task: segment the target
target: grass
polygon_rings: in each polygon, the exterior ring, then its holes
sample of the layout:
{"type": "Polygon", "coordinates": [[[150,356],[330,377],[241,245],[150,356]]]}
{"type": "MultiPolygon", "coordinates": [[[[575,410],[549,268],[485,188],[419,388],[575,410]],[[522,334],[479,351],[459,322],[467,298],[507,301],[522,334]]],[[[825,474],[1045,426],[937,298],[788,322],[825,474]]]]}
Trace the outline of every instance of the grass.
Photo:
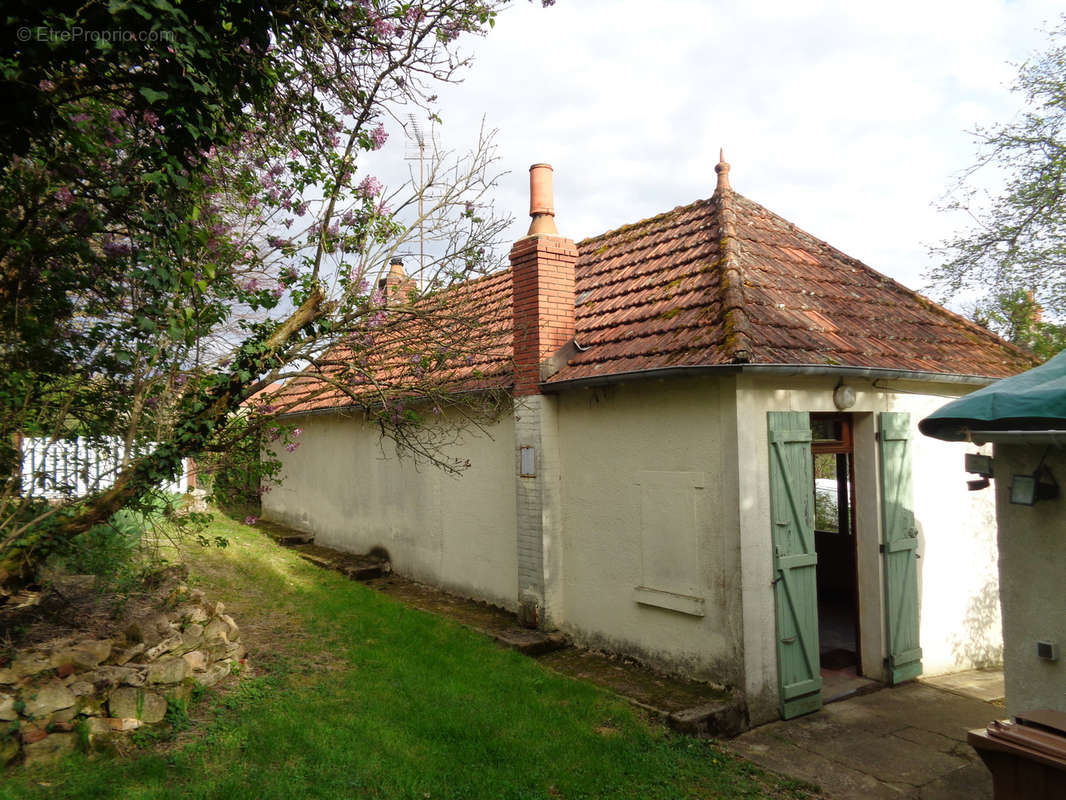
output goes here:
{"type": "Polygon", "coordinates": [[[528,658],[500,649],[479,634],[404,605],[338,575],[311,566],[252,530],[223,518],[209,532],[229,538],[229,548],[188,553],[193,579],[213,599],[222,599],[237,620],[250,653],[248,670],[227,690],[206,693],[181,721],[186,730],[171,737],[145,737],[121,758],[75,754],[54,767],[11,771],[0,784],[0,798],[302,798],[516,798],[804,798],[809,788],[782,780],[721,751],[713,743],[676,735],[645,720],[628,704],[591,685],[556,675],[528,658]]]}

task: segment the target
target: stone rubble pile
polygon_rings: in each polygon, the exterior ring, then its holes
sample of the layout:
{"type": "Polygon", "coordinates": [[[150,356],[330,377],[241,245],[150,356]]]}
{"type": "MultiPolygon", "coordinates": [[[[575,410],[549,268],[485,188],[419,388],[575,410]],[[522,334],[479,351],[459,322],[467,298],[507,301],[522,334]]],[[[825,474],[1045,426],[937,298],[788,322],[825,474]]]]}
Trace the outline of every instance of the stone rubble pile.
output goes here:
{"type": "Polygon", "coordinates": [[[6,664],[0,660],[0,767],[22,757],[27,764],[50,760],[82,746],[100,747],[114,734],[163,721],[169,701],[187,702],[195,686],[211,687],[233,671],[245,654],[238,627],[220,602],[208,602],[202,591],[178,584],[167,598],[166,609],[133,621],[120,635],[107,640],[66,638],[16,651],[6,664]]]}

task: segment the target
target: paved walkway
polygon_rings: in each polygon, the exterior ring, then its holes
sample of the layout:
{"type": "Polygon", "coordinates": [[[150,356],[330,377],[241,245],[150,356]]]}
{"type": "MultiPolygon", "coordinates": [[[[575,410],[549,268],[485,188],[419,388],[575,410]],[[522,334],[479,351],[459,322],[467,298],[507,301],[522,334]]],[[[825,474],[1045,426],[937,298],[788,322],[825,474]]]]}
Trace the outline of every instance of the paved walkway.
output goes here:
{"type": "Polygon", "coordinates": [[[881,798],[933,800],[991,800],[992,794],[991,775],[965,740],[967,730],[986,726],[989,721],[1007,716],[1003,707],[979,698],[994,695],[995,674],[971,672],[972,680],[954,678],[950,689],[939,688],[937,679],[913,682],[825,706],[821,711],[798,719],[764,725],[723,744],[732,751],[770,770],[820,785],[825,796],[834,800],[877,800],[881,798]]]}

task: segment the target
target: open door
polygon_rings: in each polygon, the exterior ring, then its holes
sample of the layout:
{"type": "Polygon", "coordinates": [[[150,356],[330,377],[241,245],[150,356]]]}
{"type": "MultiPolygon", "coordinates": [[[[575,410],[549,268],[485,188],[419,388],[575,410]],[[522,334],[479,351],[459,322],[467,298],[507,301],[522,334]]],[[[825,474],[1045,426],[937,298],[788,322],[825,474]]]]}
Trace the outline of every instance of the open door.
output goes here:
{"type": "Polygon", "coordinates": [[[895,684],[918,677],[922,671],[919,626],[917,559],[918,531],[914,521],[911,469],[911,455],[910,414],[895,412],[883,412],[879,415],[883,520],[883,544],[888,642],[888,654],[886,658],[886,675],[889,683],[895,684]]]}
{"type": "Polygon", "coordinates": [[[817,563],[814,535],[814,509],[810,419],[806,412],[768,412],[768,436],[769,440],[771,519],[775,574],[774,581],[778,666],[782,718],[787,719],[815,711],[821,707],[821,679],[819,657],[816,567],[817,563]]]}

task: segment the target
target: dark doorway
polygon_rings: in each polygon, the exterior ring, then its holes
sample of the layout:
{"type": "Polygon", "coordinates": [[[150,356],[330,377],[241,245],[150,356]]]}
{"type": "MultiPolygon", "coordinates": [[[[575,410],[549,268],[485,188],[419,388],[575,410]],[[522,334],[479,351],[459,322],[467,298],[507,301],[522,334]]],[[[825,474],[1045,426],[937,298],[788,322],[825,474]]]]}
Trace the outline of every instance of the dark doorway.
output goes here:
{"type": "Polygon", "coordinates": [[[856,544],[854,503],[855,493],[852,422],[849,414],[811,414],[812,443],[815,507],[815,546],[817,554],[817,587],[820,657],[823,685],[823,701],[827,702],[852,693],[862,671],[860,658],[856,544]]]}

